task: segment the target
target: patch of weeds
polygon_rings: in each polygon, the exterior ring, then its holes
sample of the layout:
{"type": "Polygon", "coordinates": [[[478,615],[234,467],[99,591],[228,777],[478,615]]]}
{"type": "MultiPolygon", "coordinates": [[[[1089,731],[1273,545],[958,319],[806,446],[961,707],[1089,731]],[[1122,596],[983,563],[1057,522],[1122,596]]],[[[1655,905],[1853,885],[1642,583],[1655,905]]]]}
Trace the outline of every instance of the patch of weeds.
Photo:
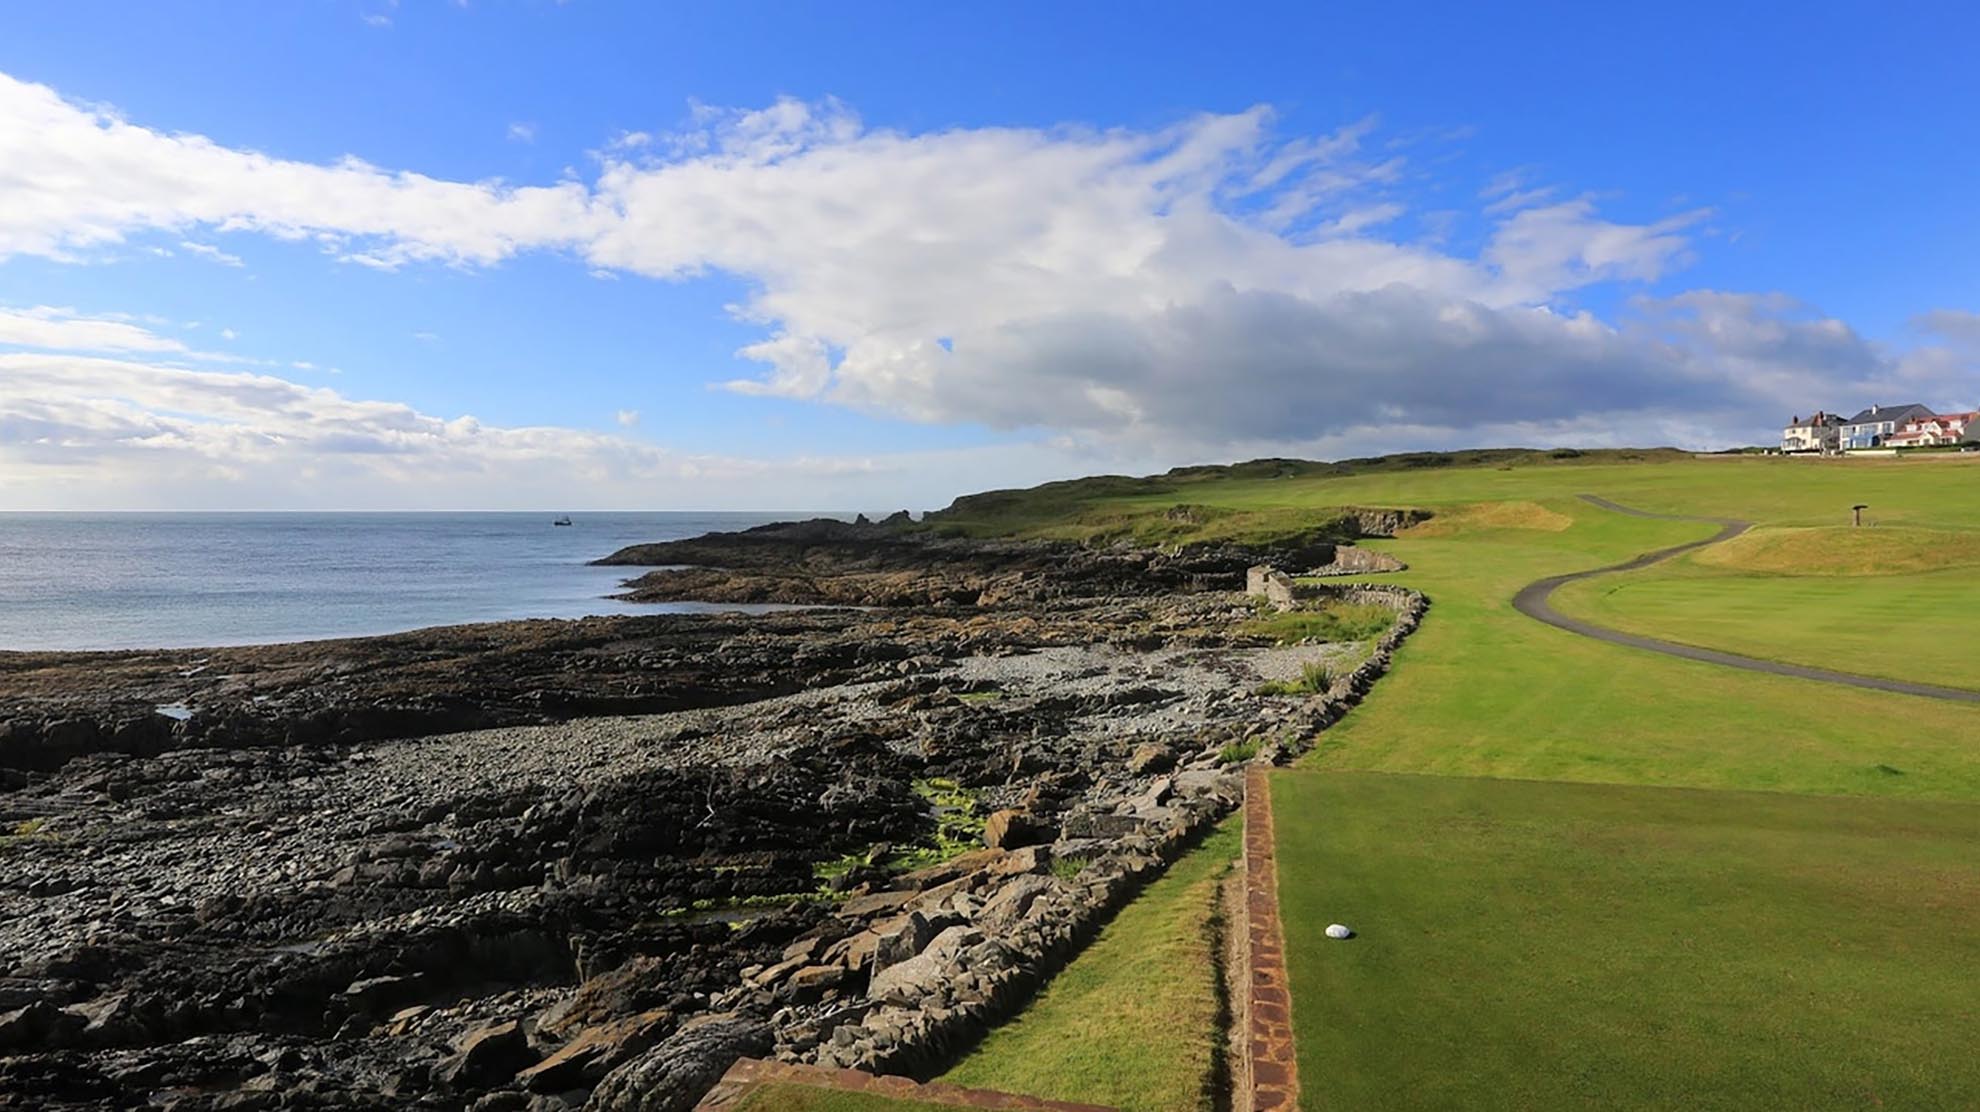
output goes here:
{"type": "Polygon", "coordinates": [[[984,691],[964,693],[956,697],[962,702],[971,705],[979,705],[999,700],[1003,698],[1005,694],[1002,690],[988,690],[984,691]]]}
{"type": "Polygon", "coordinates": [[[1260,616],[1243,624],[1242,631],[1255,636],[1271,638],[1279,645],[1289,645],[1307,641],[1349,642],[1376,638],[1387,632],[1396,620],[1396,611],[1378,603],[1348,603],[1335,601],[1326,603],[1315,609],[1297,609],[1260,616]]]}
{"type": "Polygon", "coordinates": [[[54,840],[57,836],[46,828],[46,820],[42,818],[34,818],[17,823],[4,833],[0,833],[0,846],[21,846],[31,842],[54,840]]]}
{"type": "Polygon", "coordinates": [[[1054,857],[1049,864],[1049,870],[1052,875],[1060,880],[1069,881],[1073,880],[1083,872],[1088,864],[1086,860],[1079,858],[1062,858],[1054,857]]]}
{"type": "Polygon", "coordinates": [[[1256,689],[1255,694],[1263,696],[1287,696],[1319,693],[1329,689],[1332,677],[1328,664],[1320,661],[1310,661],[1302,665],[1300,678],[1293,680],[1270,681],[1261,685],[1256,689]]]}
{"type": "Polygon", "coordinates": [[[933,778],[915,782],[914,789],[933,809],[937,830],[930,844],[904,849],[887,862],[889,867],[902,871],[911,871],[945,862],[961,854],[981,847],[986,820],[979,812],[977,792],[963,788],[954,781],[946,778],[933,778]]]}
{"type": "Polygon", "coordinates": [[[1260,743],[1255,739],[1226,744],[1218,752],[1218,761],[1226,765],[1246,763],[1255,758],[1260,750],[1260,743]]]}
{"type": "Polygon", "coordinates": [[[902,873],[941,864],[967,852],[982,848],[986,820],[980,813],[978,793],[943,777],[916,781],[912,789],[929,805],[935,820],[935,831],[930,841],[917,845],[897,847],[883,843],[814,865],[814,877],[824,885],[859,867],[880,867],[891,873],[902,873]]]}

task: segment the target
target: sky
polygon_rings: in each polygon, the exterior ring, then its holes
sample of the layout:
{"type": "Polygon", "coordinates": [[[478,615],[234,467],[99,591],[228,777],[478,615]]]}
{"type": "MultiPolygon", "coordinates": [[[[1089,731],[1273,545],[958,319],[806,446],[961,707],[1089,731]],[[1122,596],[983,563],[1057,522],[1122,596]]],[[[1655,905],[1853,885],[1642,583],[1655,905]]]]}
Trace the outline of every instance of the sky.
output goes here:
{"type": "Polygon", "coordinates": [[[1980,406],[1980,68],[1970,63],[1980,12],[1953,5],[1207,4],[620,4],[589,0],[277,0],[165,5],[25,0],[0,8],[0,509],[928,509],[972,490],[1272,455],[1324,458],[1472,446],[1725,446],[1773,442],[1790,415],[1915,401],[1946,412],[1980,406]]]}

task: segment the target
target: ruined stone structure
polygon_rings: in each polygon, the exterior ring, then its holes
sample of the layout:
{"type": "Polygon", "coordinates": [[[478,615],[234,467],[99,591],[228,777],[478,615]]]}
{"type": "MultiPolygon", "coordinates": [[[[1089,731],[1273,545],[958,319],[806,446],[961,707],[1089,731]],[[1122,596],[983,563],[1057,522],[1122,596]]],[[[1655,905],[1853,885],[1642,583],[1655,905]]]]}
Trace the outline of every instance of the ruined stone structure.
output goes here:
{"type": "Polygon", "coordinates": [[[1255,565],[1247,570],[1247,596],[1262,597],[1274,608],[1282,611],[1294,608],[1296,604],[1295,584],[1290,576],[1268,565],[1255,565]]]}

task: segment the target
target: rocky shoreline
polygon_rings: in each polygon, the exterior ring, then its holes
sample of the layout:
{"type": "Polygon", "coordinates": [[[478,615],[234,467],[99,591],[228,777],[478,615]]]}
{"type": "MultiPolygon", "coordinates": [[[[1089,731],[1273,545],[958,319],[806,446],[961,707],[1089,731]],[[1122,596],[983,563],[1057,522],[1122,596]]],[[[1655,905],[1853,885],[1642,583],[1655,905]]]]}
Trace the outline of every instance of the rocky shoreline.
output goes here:
{"type": "MultiPolygon", "coordinates": [[[[351,641],[178,653],[0,655],[0,1107],[685,1109],[739,1053],[899,1072],[932,1071],[1025,997],[1198,831],[1238,803],[1241,764],[1294,751],[1365,691],[1422,612],[1421,596],[1389,587],[1343,590],[1396,609],[1396,625],[1374,646],[1273,645],[1245,632],[1244,571],[1261,553],[1237,548],[1166,552],[930,538],[897,526],[804,523],[620,553],[618,561],[696,565],[693,588],[843,603],[863,609],[507,623],[351,641]],[[1263,682],[1332,662],[1328,687],[1299,697],[1257,694],[1263,682]]],[[[1308,546],[1269,554],[1304,570],[1334,557],[1308,546]]]]}

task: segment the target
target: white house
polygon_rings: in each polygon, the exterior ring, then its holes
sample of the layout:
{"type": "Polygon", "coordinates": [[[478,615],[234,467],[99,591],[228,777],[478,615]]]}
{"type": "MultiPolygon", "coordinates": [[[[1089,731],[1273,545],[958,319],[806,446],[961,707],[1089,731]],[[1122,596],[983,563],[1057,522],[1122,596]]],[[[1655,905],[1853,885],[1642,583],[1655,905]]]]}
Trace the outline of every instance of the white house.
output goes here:
{"type": "Polygon", "coordinates": [[[1840,441],[1841,418],[1834,414],[1818,411],[1806,419],[1795,415],[1783,431],[1782,448],[1783,453],[1834,452],[1838,450],[1840,441]]]}
{"type": "Polygon", "coordinates": [[[1953,445],[1961,443],[1976,415],[1969,412],[1910,418],[1885,440],[1888,445],[1894,447],[1917,447],[1953,445]]]}
{"type": "Polygon", "coordinates": [[[1884,447],[1886,439],[1896,432],[1905,422],[1914,418],[1930,418],[1935,416],[1930,409],[1921,404],[1912,403],[1898,406],[1884,406],[1874,405],[1842,423],[1840,430],[1840,445],[1843,450],[1863,449],[1884,447]]]}

